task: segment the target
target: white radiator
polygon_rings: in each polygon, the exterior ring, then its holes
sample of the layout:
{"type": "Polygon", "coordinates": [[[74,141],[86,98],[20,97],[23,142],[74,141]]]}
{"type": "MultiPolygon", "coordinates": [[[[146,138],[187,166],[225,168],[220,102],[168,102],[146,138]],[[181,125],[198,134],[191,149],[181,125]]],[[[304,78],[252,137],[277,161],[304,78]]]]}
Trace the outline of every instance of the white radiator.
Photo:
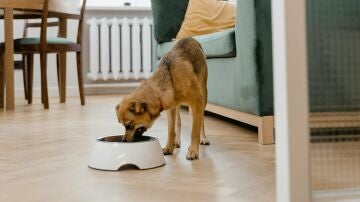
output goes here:
{"type": "Polygon", "coordinates": [[[111,19],[105,18],[100,19],[92,18],[87,22],[89,26],[89,61],[90,69],[87,75],[89,79],[96,80],[109,80],[107,79],[119,80],[138,79],[147,78],[151,75],[152,53],[151,43],[152,35],[152,20],[146,17],[141,19],[137,18],[128,19],[130,18],[115,18],[111,19]]]}

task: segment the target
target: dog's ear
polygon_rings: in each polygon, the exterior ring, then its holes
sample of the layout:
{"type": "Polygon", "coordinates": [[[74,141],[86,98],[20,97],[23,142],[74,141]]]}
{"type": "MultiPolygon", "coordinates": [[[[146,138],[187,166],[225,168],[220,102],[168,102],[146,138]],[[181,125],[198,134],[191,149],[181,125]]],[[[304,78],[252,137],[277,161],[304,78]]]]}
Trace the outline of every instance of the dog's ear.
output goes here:
{"type": "Polygon", "coordinates": [[[116,113],[119,123],[121,123],[119,112],[120,105],[118,104],[115,109],[116,113]]]}
{"type": "Polygon", "coordinates": [[[145,111],[147,106],[146,103],[141,102],[137,100],[136,100],[129,102],[128,107],[129,111],[130,111],[136,114],[141,114],[145,111]]]}

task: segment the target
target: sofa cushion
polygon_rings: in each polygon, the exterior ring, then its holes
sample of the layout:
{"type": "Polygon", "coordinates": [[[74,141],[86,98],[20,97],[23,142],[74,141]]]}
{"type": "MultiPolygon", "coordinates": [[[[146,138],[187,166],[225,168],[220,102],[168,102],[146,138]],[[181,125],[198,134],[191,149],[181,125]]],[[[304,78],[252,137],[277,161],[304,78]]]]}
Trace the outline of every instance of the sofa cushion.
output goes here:
{"type": "MultiPolygon", "coordinates": [[[[236,29],[232,28],[224,31],[214,33],[205,35],[202,35],[194,37],[201,45],[207,58],[216,58],[231,57],[235,57],[236,55],[235,36],[235,30],[236,29]]],[[[160,44],[158,44],[156,52],[157,53],[157,57],[160,58],[166,54],[172,47],[176,42],[177,41],[173,41],[171,42],[167,42],[160,44]]]]}
{"type": "Polygon", "coordinates": [[[178,33],[176,37],[178,39],[185,38],[183,37],[202,35],[218,32],[231,28],[235,27],[235,22],[236,6],[227,2],[223,1],[213,0],[190,0],[187,9],[184,20],[178,33]]]}
{"type": "Polygon", "coordinates": [[[155,31],[154,36],[158,43],[171,41],[174,37],[175,39],[179,30],[184,19],[189,0],[178,0],[174,1],[166,0],[151,0],[152,10],[154,25],[154,29],[155,31]]]}

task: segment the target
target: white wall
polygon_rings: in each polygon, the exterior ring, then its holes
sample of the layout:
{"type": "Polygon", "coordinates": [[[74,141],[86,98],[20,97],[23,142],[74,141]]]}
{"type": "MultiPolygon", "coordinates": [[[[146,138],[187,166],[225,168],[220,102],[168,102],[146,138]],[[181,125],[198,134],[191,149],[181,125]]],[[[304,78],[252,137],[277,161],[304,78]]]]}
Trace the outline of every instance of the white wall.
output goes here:
{"type": "MultiPolygon", "coordinates": [[[[68,53],[67,62],[67,96],[76,96],[78,95],[76,63],[75,53],[68,53]]],[[[56,59],[55,54],[49,54],[48,57],[48,68],[47,68],[49,96],[54,97],[59,95],[58,92],[57,78],[56,67],[56,59]]],[[[41,95],[40,90],[40,69],[39,56],[40,55],[36,54],[34,60],[34,97],[38,97],[41,95]]],[[[15,70],[15,97],[24,97],[23,84],[22,70],[15,70]]],[[[77,32],[77,21],[69,20],[68,25],[68,38],[75,41],[77,32]]],[[[18,38],[22,37],[23,33],[23,29],[24,23],[22,20],[16,20],[14,23],[14,38],[18,38]]],[[[40,32],[40,28],[28,28],[28,37],[39,37],[40,32]]],[[[0,22],[0,41],[3,42],[4,40],[4,34],[3,19],[0,22]]],[[[57,35],[57,28],[49,28],[48,37],[55,36],[57,35]]],[[[21,59],[20,55],[13,56],[16,60],[21,59]]]]}
{"type": "Polygon", "coordinates": [[[123,6],[125,2],[129,2],[133,5],[131,6],[140,7],[150,7],[151,5],[151,1],[149,0],[88,0],[87,2],[87,6],[92,7],[98,6],[103,7],[112,6],[114,7],[123,6]]]}

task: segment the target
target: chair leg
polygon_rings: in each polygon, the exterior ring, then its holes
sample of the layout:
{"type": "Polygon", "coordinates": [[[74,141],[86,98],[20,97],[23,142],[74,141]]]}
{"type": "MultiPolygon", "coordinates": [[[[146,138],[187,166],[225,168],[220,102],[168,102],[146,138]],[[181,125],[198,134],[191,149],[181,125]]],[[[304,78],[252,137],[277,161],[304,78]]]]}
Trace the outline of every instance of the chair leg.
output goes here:
{"type": "Polygon", "coordinates": [[[25,99],[28,100],[28,81],[27,74],[28,76],[27,70],[28,72],[27,64],[26,55],[24,54],[22,54],[23,68],[23,77],[24,91],[25,99]]]}
{"type": "Polygon", "coordinates": [[[56,60],[57,74],[58,85],[59,95],[59,97],[61,93],[60,86],[61,88],[60,84],[61,86],[60,79],[60,56],[57,52],[56,56],[56,60]]]}
{"type": "Polygon", "coordinates": [[[3,57],[3,53],[4,52],[0,51],[0,108],[4,108],[4,86],[5,88],[4,83],[4,72],[3,57]]]}
{"type": "Polygon", "coordinates": [[[26,59],[27,59],[27,63],[28,71],[27,70],[28,76],[27,75],[28,80],[28,104],[32,104],[32,99],[33,95],[32,97],[33,85],[33,54],[27,54],[26,59]]]}
{"type": "Polygon", "coordinates": [[[48,92],[47,83],[47,53],[43,52],[41,54],[40,52],[41,74],[41,86],[42,96],[42,100],[44,104],[44,108],[47,109],[49,108],[48,92]]]}
{"type": "Polygon", "coordinates": [[[76,54],[77,62],[77,71],[78,79],[79,91],[80,95],[81,105],[85,105],[84,86],[83,88],[83,78],[82,63],[82,59],[81,52],[77,52],[76,54]]]}
{"type": "Polygon", "coordinates": [[[64,53],[59,53],[59,69],[60,75],[59,73],[60,81],[60,103],[65,103],[66,99],[66,52],[62,52],[64,53]]]}
{"type": "Polygon", "coordinates": [[[260,117],[261,120],[259,125],[258,128],[258,139],[259,143],[264,145],[267,144],[272,144],[275,142],[274,137],[274,116],[264,116],[260,117]]]}

